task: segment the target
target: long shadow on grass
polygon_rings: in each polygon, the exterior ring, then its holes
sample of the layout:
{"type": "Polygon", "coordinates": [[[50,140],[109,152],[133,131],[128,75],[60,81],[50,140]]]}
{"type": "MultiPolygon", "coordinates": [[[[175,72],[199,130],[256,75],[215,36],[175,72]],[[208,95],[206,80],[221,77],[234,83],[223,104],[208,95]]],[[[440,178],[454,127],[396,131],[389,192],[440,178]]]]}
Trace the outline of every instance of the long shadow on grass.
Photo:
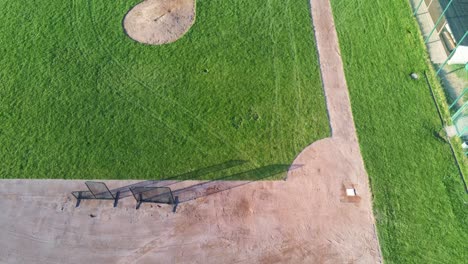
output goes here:
{"type": "Polygon", "coordinates": [[[214,165],[195,170],[181,174],[172,176],[158,180],[149,180],[140,182],[122,187],[111,190],[111,193],[115,196],[117,195],[121,198],[127,197],[132,195],[130,188],[141,187],[166,187],[178,182],[189,180],[196,180],[208,174],[217,172],[229,169],[238,166],[244,165],[248,161],[242,160],[231,160],[229,161],[214,165]]]}
{"type": "MultiPolygon", "coordinates": [[[[264,180],[288,171],[296,169],[303,165],[297,165],[275,164],[273,165],[269,165],[222,177],[212,180],[199,182],[189,186],[177,187],[172,190],[172,193],[175,203],[172,211],[175,212],[178,204],[194,200],[199,198],[218,193],[242,186],[261,180],[264,180]]],[[[147,198],[146,202],[161,202],[161,198],[167,197],[168,192],[147,198]]],[[[142,202],[138,200],[136,209],[138,209],[142,202]]]]}
{"type": "Polygon", "coordinates": [[[202,197],[217,193],[238,187],[257,181],[267,179],[285,172],[299,168],[301,165],[274,164],[275,165],[269,165],[238,173],[212,180],[195,184],[191,186],[173,190],[174,197],[177,197],[178,202],[181,203],[193,200],[202,197]]]}
{"type": "MultiPolygon", "coordinates": [[[[215,179],[203,181],[196,181],[191,185],[189,180],[193,181],[202,176],[211,173],[221,171],[244,164],[247,161],[237,160],[230,161],[174,176],[161,180],[144,181],[107,191],[107,193],[112,192],[108,196],[115,200],[114,207],[117,206],[118,200],[132,195],[131,188],[144,187],[170,187],[172,190],[172,194],[175,201],[174,212],[178,204],[190,201],[202,197],[239,187],[260,180],[264,180],[301,167],[303,165],[272,164],[237,173],[221,176],[215,179]]],[[[147,201],[157,202],[162,196],[167,196],[168,192],[163,194],[159,194],[154,197],[148,197],[147,201]]],[[[78,207],[82,198],[78,198],[76,207],[78,207]]],[[[137,208],[138,209],[142,201],[138,201],[137,208]]],[[[286,180],[285,176],[282,180],[286,180]]],[[[100,199],[94,197],[93,199],[100,199]]]]}

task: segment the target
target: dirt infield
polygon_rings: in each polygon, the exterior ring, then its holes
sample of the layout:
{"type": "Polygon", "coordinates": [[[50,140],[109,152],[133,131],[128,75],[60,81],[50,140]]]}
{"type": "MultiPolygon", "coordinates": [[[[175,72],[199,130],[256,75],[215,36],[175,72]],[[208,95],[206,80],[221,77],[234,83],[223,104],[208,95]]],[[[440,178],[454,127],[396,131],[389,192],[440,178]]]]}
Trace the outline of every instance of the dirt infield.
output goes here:
{"type": "MultiPolygon", "coordinates": [[[[39,181],[17,180],[3,180],[0,184],[0,234],[0,263],[246,263],[382,263],[371,207],[371,196],[354,126],[346,83],[330,6],[328,0],[311,0],[313,21],[321,65],[321,71],[332,133],[332,137],[314,143],[305,149],[295,160],[286,181],[224,182],[196,182],[192,181],[147,183],[160,186],[168,185],[182,198],[176,213],[172,213],[172,206],[143,204],[139,210],[135,210],[135,201],[130,197],[123,198],[115,209],[110,201],[84,201],[76,209],[74,198],[68,193],[85,188],[83,181],[45,180],[39,181]],[[357,196],[351,198],[346,196],[345,187],[355,187],[357,196]]],[[[106,181],[111,189],[134,184],[136,181],[106,181]]]]}
{"type": "Polygon", "coordinates": [[[195,0],[145,0],[131,9],[126,15],[123,22],[124,29],[127,35],[136,41],[147,44],[158,45],[174,42],[185,34],[193,24],[195,20],[195,0]]]}
{"type": "MultiPolygon", "coordinates": [[[[365,188],[366,184],[359,167],[354,166],[349,158],[355,150],[344,140],[329,138],[315,143],[306,149],[294,162],[303,166],[290,172],[287,181],[233,182],[219,182],[209,188],[201,188],[194,199],[180,204],[174,214],[171,206],[143,204],[139,210],[135,210],[135,202],[131,196],[120,200],[117,208],[112,208],[112,201],[82,201],[80,207],[75,208],[75,199],[63,193],[85,188],[82,181],[37,181],[33,184],[25,180],[3,181],[0,190],[0,206],[3,212],[0,216],[0,263],[59,263],[66,259],[68,263],[238,263],[378,263],[379,255],[370,208],[370,200],[365,188]],[[352,181],[356,186],[360,201],[346,201],[343,185],[352,181]],[[211,195],[213,186],[218,192],[211,195]]],[[[174,191],[201,184],[197,182],[186,181],[177,183],[160,182],[160,186],[170,184],[174,191]]],[[[111,188],[119,187],[133,183],[129,181],[108,181],[111,188]]]]}

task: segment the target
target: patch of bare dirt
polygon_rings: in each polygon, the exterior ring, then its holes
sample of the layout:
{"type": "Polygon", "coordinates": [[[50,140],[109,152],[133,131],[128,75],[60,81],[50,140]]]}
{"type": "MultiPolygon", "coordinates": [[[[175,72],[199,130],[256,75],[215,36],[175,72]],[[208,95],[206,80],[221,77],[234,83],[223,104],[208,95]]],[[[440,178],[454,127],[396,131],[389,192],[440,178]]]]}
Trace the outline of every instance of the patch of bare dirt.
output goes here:
{"type": "Polygon", "coordinates": [[[126,15],[123,22],[124,30],[129,37],[141,43],[155,45],[159,45],[173,42],[182,37],[188,31],[195,21],[195,0],[145,0],[131,9],[126,15]]]}

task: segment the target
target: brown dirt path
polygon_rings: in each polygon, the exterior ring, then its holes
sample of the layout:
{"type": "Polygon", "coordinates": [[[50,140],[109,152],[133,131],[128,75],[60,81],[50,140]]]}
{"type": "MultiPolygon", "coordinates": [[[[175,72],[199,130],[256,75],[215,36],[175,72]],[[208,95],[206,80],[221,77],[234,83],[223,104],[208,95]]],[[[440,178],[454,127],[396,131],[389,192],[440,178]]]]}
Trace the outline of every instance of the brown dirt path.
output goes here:
{"type": "Polygon", "coordinates": [[[123,26],[126,34],[131,38],[141,43],[156,45],[167,44],[175,41],[182,37],[191,27],[195,21],[195,0],[145,0],[132,8],[126,15],[123,21],[123,26]]]}
{"type": "MultiPolygon", "coordinates": [[[[121,200],[117,208],[113,208],[110,201],[83,201],[80,207],[75,208],[75,201],[68,192],[83,189],[83,181],[45,180],[40,181],[20,180],[3,180],[0,184],[0,263],[248,263],[378,263],[382,261],[375,230],[367,175],[364,168],[355,131],[346,83],[330,6],[328,0],[311,0],[313,19],[321,67],[324,88],[332,131],[332,137],[314,143],[303,151],[293,163],[302,166],[288,172],[288,181],[226,182],[218,182],[210,185],[210,189],[198,188],[195,192],[199,198],[179,204],[177,213],[172,213],[170,206],[143,205],[139,210],[135,210],[135,202],[129,197],[121,200]],[[344,188],[347,184],[356,187],[358,198],[350,199],[346,197],[344,188]],[[221,192],[210,194],[213,188],[221,192]]],[[[172,183],[171,187],[176,190],[204,183],[185,181],[172,183]]],[[[105,181],[113,188],[129,185],[135,181],[105,181]]]]}

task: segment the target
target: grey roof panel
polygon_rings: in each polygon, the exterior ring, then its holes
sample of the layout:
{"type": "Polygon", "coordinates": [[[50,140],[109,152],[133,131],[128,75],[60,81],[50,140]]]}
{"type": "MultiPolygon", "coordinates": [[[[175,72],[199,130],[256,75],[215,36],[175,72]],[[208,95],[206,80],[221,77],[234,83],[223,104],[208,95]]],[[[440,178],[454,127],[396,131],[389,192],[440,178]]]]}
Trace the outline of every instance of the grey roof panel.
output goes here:
{"type": "MultiPolygon", "coordinates": [[[[451,29],[457,43],[468,30],[468,0],[453,0],[453,2],[447,11],[445,15],[448,23],[451,29]]],[[[443,10],[447,6],[450,0],[439,0],[440,4],[443,10]]],[[[467,36],[461,45],[468,46],[468,37],[467,36]]]]}

